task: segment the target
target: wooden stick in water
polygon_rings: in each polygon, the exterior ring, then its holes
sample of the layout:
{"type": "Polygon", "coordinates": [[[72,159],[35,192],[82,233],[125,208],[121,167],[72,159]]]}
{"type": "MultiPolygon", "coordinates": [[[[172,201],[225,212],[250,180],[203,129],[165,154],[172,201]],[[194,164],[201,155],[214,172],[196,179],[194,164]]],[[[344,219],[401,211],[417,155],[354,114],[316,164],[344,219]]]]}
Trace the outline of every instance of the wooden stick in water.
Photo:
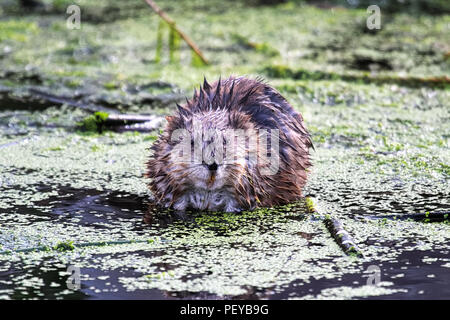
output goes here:
{"type": "Polygon", "coordinates": [[[175,21],[172,19],[161,9],[159,7],[153,0],[145,0],[148,5],[176,32],[178,33],[189,46],[197,55],[202,61],[204,64],[208,65],[209,63],[195,43],[182,31],[177,27],[175,21]]]}

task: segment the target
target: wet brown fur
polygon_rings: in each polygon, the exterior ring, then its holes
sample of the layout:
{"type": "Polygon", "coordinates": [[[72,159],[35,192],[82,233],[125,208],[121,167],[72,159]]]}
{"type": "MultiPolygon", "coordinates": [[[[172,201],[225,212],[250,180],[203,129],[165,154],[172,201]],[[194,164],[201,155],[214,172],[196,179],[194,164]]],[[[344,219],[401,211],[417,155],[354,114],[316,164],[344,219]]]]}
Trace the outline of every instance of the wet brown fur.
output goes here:
{"type": "Polygon", "coordinates": [[[250,209],[262,206],[267,207],[284,204],[298,200],[302,195],[302,191],[307,180],[307,170],[311,165],[309,150],[312,146],[311,138],[304,124],[303,119],[277,91],[259,79],[251,79],[243,77],[235,78],[231,77],[223,81],[220,80],[211,85],[205,80],[203,86],[196,90],[192,99],[186,101],[185,105],[178,105],[178,112],[171,116],[167,117],[168,122],[166,127],[152,147],[153,153],[147,164],[147,176],[150,180],[149,187],[155,197],[156,204],[167,207],[171,206],[182,193],[191,186],[180,183],[183,179],[183,165],[176,166],[170,162],[170,153],[173,147],[170,137],[174,130],[182,128],[189,128],[193,114],[202,115],[202,125],[220,129],[279,129],[280,137],[280,158],[278,174],[272,175],[262,175],[258,166],[249,169],[241,166],[237,166],[230,169],[236,179],[230,182],[230,188],[242,209],[250,209]],[[222,109],[226,116],[220,113],[222,109]]]}

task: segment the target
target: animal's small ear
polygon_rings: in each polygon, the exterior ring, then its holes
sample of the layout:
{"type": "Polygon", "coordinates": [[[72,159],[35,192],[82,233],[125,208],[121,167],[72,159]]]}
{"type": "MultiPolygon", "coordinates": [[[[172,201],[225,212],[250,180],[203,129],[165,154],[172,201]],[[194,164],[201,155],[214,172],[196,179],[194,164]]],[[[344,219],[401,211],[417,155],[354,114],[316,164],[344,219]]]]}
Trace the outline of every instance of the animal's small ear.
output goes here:
{"type": "Polygon", "coordinates": [[[172,116],[166,116],[165,118],[168,122],[172,122],[174,119],[174,117],[172,116]]]}

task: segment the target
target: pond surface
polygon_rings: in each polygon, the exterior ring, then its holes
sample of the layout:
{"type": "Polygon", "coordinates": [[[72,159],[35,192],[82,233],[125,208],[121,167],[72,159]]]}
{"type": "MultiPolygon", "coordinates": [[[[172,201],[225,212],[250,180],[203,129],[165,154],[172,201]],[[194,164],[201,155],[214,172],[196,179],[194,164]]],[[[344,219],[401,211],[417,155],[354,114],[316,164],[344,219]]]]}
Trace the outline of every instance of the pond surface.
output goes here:
{"type": "Polygon", "coordinates": [[[420,16],[401,14],[391,15],[381,31],[373,35],[363,31],[366,11],[354,9],[331,10],[291,4],[272,7],[224,7],[219,0],[216,7],[201,2],[177,1],[177,7],[167,3],[169,12],[198,43],[213,64],[203,68],[192,65],[189,50],[181,45],[178,63],[170,63],[164,55],[161,63],[154,62],[158,21],[155,15],[144,14],[141,7],[127,6],[130,19],[120,16],[113,22],[93,22],[110,3],[104,0],[99,7],[80,1],[89,15],[81,31],[68,31],[62,18],[66,9],[43,15],[11,13],[17,23],[5,18],[9,6],[0,9],[0,67],[0,299],[392,299],[450,299],[450,194],[449,173],[450,92],[445,75],[449,75],[448,15],[420,16]],[[161,119],[173,111],[180,96],[187,95],[207,76],[209,81],[228,74],[264,75],[304,117],[314,141],[313,166],[304,195],[313,198],[318,214],[309,213],[304,201],[278,208],[268,208],[239,214],[193,213],[183,216],[150,210],[152,198],[143,175],[150,148],[158,132],[82,132],[76,124],[92,114],[92,110],[49,101],[32,95],[36,89],[117,112],[149,114],[161,119]],[[326,215],[339,220],[358,246],[364,257],[346,255],[322,222],[326,215]],[[70,271],[69,267],[79,271],[79,289],[70,271]]]}
{"type": "Polygon", "coordinates": [[[446,221],[429,223],[397,218],[415,213],[449,211],[448,185],[445,179],[381,175],[371,172],[371,163],[357,164],[350,147],[317,147],[314,156],[318,160],[305,193],[313,197],[319,212],[340,219],[365,256],[360,258],[345,255],[318,217],[310,213],[302,202],[288,206],[239,214],[191,213],[182,217],[148,209],[152,201],[142,175],[149,142],[144,134],[111,134],[84,136],[73,131],[38,130],[31,139],[10,136],[15,143],[5,142],[0,159],[2,174],[0,217],[1,225],[0,243],[3,251],[47,247],[49,251],[0,254],[0,291],[3,298],[24,299],[41,297],[73,299],[131,298],[142,299],[216,298],[237,299],[342,298],[442,298],[450,296],[449,225],[446,221]],[[71,280],[68,266],[78,266],[80,274],[80,287],[77,291],[68,289],[71,280]],[[65,241],[75,244],[74,251],[60,251],[50,249],[65,241]],[[369,284],[374,275],[381,281],[375,286],[369,284]],[[101,146],[94,151],[92,145],[101,146]]]}

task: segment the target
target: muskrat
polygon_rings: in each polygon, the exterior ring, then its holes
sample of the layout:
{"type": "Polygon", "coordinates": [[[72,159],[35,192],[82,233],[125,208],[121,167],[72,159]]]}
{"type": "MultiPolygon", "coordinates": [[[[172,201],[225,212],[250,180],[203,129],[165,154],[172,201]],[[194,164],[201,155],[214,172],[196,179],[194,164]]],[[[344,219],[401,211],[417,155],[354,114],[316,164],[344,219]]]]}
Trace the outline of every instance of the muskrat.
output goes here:
{"type": "Polygon", "coordinates": [[[244,77],[231,77],[227,79],[210,84],[204,78],[204,83],[184,105],[177,104],[178,111],[175,115],[166,117],[168,123],[151,148],[154,152],[147,163],[148,171],[146,175],[150,180],[149,187],[155,197],[155,205],[162,207],[182,211],[193,209],[200,210],[234,212],[262,207],[286,204],[298,200],[302,197],[302,190],[306,182],[308,169],[311,165],[309,150],[312,146],[311,137],[304,124],[303,119],[279,92],[260,79],[252,79],[244,77]]]}

